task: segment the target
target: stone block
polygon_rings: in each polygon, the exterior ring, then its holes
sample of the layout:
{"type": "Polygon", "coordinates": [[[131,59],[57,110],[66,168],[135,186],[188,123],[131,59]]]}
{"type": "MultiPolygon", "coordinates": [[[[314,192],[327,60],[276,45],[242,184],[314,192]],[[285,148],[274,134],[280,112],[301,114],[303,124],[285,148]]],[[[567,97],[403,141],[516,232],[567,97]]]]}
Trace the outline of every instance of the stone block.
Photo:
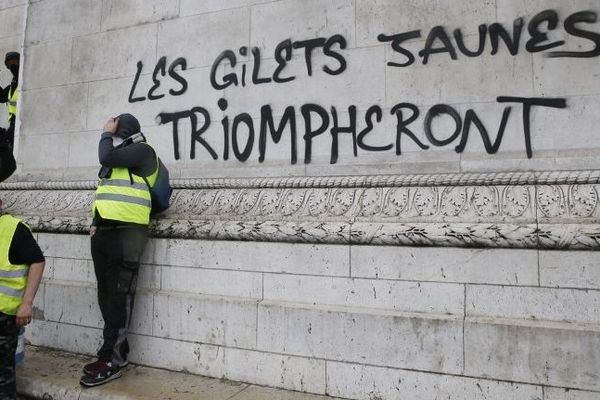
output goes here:
{"type": "Polygon", "coordinates": [[[210,0],[199,2],[195,0],[181,0],[180,11],[181,17],[211,12],[221,11],[227,9],[246,7],[250,7],[257,4],[273,2],[270,0],[230,0],[226,2],[223,2],[219,0],[210,0]]]}
{"type": "MultiPolygon", "coordinates": [[[[597,95],[600,91],[600,74],[595,66],[597,58],[549,58],[538,54],[533,58],[534,74],[534,83],[537,97],[564,97],[588,95],[597,95]],[[558,75],[562,78],[557,79],[558,75]]],[[[566,45],[562,47],[556,48],[556,51],[587,51],[588,46],[587,40],[583,39],[579,41],[569,38],[566,45]]]]}
{"type": "Polygon", "coordinates": [[[463,315],[464,285],[439,283],[386,281],[381,280],[322,277],[298,276],[275,274],[264,274],[264,299],[274,301],[309,303],[321,305],[334,305],[356,307],[364,307],[409,312],[463,315]]]}
{"type": "MultiPolygon", "coordinates": [[[[44,295],[44,301],[45,307],[44,312],[46,320],[64,324],[102,328],[104,324],[98,305],[97,294],[95,287],[80,283],[55,281],[47,282],[44,295]]],[[[135,304],[130,327],[131,332],[150,335],[152,326],[152,314],[153,302],[152,295],[139,290],[136,295],[135,304]]]]}
{"type": "Polygon", "coordinates": [[[53,258],[53,280],[64,281],[73,281],[85,283],[92,285],[96,284],[93,262],[90,260],[81,260],[65,258],[53,258]]]}
{"type": "MultiPolygon", "coordinates": [[[[34,321],[41,321],[45,320],[45,289],[46,281],[43,280],[38,288],[38,290],[34,299],[33,306],[33,317],[34,321]]],[[[47,271],[44,269],[44,273],[47,271]]]]}
{"type": "Polygon", "coordinates": [[[66,162],[68,154],[68,142],[69,134],[60,134],[28,135],[21,135],[19,139],[19,150],[17,160],[19,163],[23,163],[23,170],[45,170],[46,173],[53,169],[55,174],[60,174],[60,170],[66,168],[66,162]]]}
{"type": "MultiPolygon", "coordinates": [[[[0,21],[2,21],[2,24],[0,24],[0,38],[7,38],[15,36],[22,36],[23,32],[23,25],[25,18],[26,7],[22,6],[0,9],[0,21]]],[[[20,52],[20,48],[12,50],[20,52]]],[[[1,66],[4,68],[4,65],[1,66]]]]}
{"type": "Polygon", "coordinates": [[[600,168],[599,156],[600,152],[598,149],[556,150],[546,151],[533,149],[533,158],[528,159],[523,151],[513,152],[502,152],[491,157],[487,155],[483,157],[479,154],[474,155],[467,153],[462,154],[460,165],[462,172],[470,173],[475,172],[481,173],[490,172],[507,172],[518,171],[581,170],[596,169],[600,168]]]}
{"type": "MultiPolygon", "coordinates": [[[[23,36],[21,32],[14,36],[4,38],[0,38],[0,55],[2,59],[1,61],[4,61],[4,57],[7,52],[14,51],[21,52],[21,48],[23,40],[23,36]]],[[[0,74],[0,87],[4,88],[10,84],[12,79],[12,75],[5,67],[2,63],[2,70],[0,74]]],[[[0,112],[5,113],[6,111],[6,106],[4,105],[0,107],[0,112]]],[[[4,116],[0,121],[6,121],[7,115],[5,119],[4,116]]]]}
{"type": "Polygon", "coordinates": [[[582,391],[565,389],[557,388],[544,388],[545,400],[596,400],[600,399],[600,393],[596,392],[586,392],[582,391]]]}
{"type": "Polygon", "coordinates": [[[280,42],[290,38],[294,41],[299,40],[307,40],[319,37],[327,38],[336,34],[344,36],[350,48],[355,47],[355,11],[354,0],[332,0],[325,2],[318,0],[306,0],[301,2],[292,0],[283,0],[252,7],[251,45],[260,47],[271,54],[280,42]]]}
{"type": "Polygon", "coordinates": [[[152,335],[153,324],[152,320],[153,316],[153,310],[154,306],[153,302],[154,298],[152,291],[140,290],[138,289],[136,293],[133,309],[131,316],[131,322],[128,331],[134,333],[142,335],[152,335]]]}
{"type": "Polygon", "coordinates": [[[67,163],[68,167],[81,175],[82,177],[87,176],[87,179],[93,179],[95,175],[87,174],[81,170],[86,167],[97,171],[99,169],[98,152],[98,143],[100,138],[100,134],[102,130],[102,125],[97,130],[71,133],[69,139],[69,150],[67,163]]]}
{"type": "Polygon", "coordinates": [[[233,271],[201,269],[200,268],[162,267],[162,271],[161,290],[168,291],[185,292],[199,294],[252,298],[260,299],[262,296],[262,274],[258,273],[233,271]]]}
{"type": "Polygon", "coordinates": [[[188,133],[190,128],[189,123],[179,123],[180,132],[178,146],[180,161],[175,158],[175,146],[171,126],[144,127],[143,132],[148,142],[155,150],[157,154],[169,170],[170,178],[177,178],[183,163],[180,160],[189,157],[190,137],[188,133]]]}
{"type": "Polygon", "coordinates": [[[542,286],[565,287],[587,289],[600,289],[600,268],[598,265],[598,253],[594,251],[581,251],[577,252],[569,251],[540,251],[540,282],[542,286]]]}
{"type": "MultiPolygon", "coordinates": [[[[64,86],[24,91],[21,108],[21,132],[22,136],[41,133],[64,132],[75,132],[84,131],[86,124],[86,116],[88,84],[75,84],[64,86]]],[[[65,140],[61,145],[67,150],[68,146],[65,140]]],[[[59,158],[55,153],[52,158],[59,158]]],[[[61,157],[64,163],[66,156],[61,157]]]]}
{"type": "Polygon", "coordinates": [[[600,323],[600,292],[573,289],[533,288],[486,286],[474,286],[468,285],[466,293],[466,312],[467,316],[542,320],[557,321],[564,321],[580,323],[600,323]]]}
{"type": "Polygon", "coordinates": [[[476,33],[478,25],[495,20],[496,12],[495,1],[489,0],[474,3],[467,0],[454,1],[450,0],[439,1],[435,0],[409,0],[400,2],[393,0],[358,0],[356,6],[356,24],[357,46],[368,46],[378,44],[377,38],[379,34],[396,34],[416,30],[422,30],[422,36],[426,37],[430,29],[436,26],[445,26],[450,33],[459,27],[466,34],[476,33]]]}
{"type": "Polygon", "coordinates": [[[100,31],[101,15],[101,2],[94,0],[58,0],[54,1],[42,1],[29,4],[27,26],[25,37],[26,44],[34,44],[40,42],[47,42],[84,35],[100,31]]]}
{"type": "MultiPolygon", "coordinates": [[[[581,150],[586,151],[595,150],[596,156],[600,147],[600,138],[592,133],[600,123],[600,115],[596,112],[600,106],[600,95],[596,94],[591,96],[564,96],[561,89],[547,95],[549,97],[566,97],[567,109],[559,109],[539,107],[533,107],[531,115],[531,137],[534,154],[546,150],[554,150],[557,158],[569,157],[568,150],[581,150]]],[[[565,87],[570,87],[567,82],[565,87]]]]}
{"type": "Polygon", "coordinates": [[[75,38],[73,42],[73,54],[71,72],[71,79],[76,82],[135,76],[137,68],[137,62],[141,61],[146,65],[152,65],[156,59],[156,40],[157,24],[149,24],[130,28],[106,32],[75,38]]]}
{"type": "Polygon", "coordinates": [[[434,151],[422,152],[418,152],[404,153],[398,157],[390,152],[387,160],[379,158],[384,161],[380,163],[376,156],[369,159],[362,155],[352,161],[332,165],[329,161],[329,155],[325,155],[306,166],[306,176],[313,176],[359,175],[376,175],[384,173],[387,174],[421,174],[426,173],[430,174],[451,173],[456,173],[460,172],[460,156],[455,153],[434,151]]]}
{"type": "Polygon", "coordinates": [[[27,4],[27,0],[0,0],[0,10],[1,10],[18,6],[27,4]]]}
{"type": "Polygon", "coordinates": [[[414,281],[427,281],[492,284],[519,285],[537,285],[538,281],[537,270],[538,258],[536,250],[500,249],[464,249],[454,248],[379,246],[351,246],[351,254],[352,276],[364,278],[396,279],[414,281]]]}
{"type": "Polygon", "coordinates": [[[196,147],[200,149],[201,157],[197,156],[196,160],[186,160],[181,171],[181,175],[189,179],[198,178],[221,178],[225,177],[232,178],[252,178],[279,177],[283,176],[290,177],[297,177],[306,176],[306,168],[304,164],[288,165],[282,165],[281,162],[275,162],[249,165],[233,159],[223,162],[213,161],[208,154],[200,147],[196,147]]]}
{"type": "Polygon", "coordinates": [[[572,324],[535,322],[518,324],[513,321],[497,321],[490,319],[479,320],[468,318],[465,324],[465,374],[492,379],[525,382],[552,386],[599,391],[600,353],[600,334],[595,326],[580,326],[572,324]]]}
{"type": "Polygon", "coordinates": [[[69,258],[81,260],[91,260],[90,239],[88,235],[72,235],[49,233],[39,233],[37,240],[40,247],[46,256],[52,257],[69,258]]]}
{"type": "Polygon", "coordinates": [[[258,328],[258,349],[266,351],[308,357],[317,357],[335,361],[358,362],[381,366],[415,369],[458,374],[462,372],[462,318],[441,315],[415,314],[335,307],[314,307],[306,305],[264,301],[259,305],[258,328]]]}
{"type": "Polygon", "coordinates": [[[276,243],[184,240],[180,239],[170,239],[155,241],[155,252],[147,255],[152,258],[152,263],[160,265],[182,266],[234,270],[314,275],[343,276],[349,276],[349,262],[348,247],[339,245],[299,244],[276,243]]]}
{"type": "Polygon", "coordinates": [[[80,354],[95,355],[101,344],[102,338],[102,330],[100,329],[47,321],[35,321],[26,328],[26,339],[31,345],[53,348],[80,354]]]}
{"type": "Polygon", "coordinates": [[[170,370],[184,370],[189,372],[221,379],[224,375],[225,352],[223,347],[159,338],[150,336],[132,335],[127,339],[130,341],[131,351],[128,358],[133,362],[157,368],[162,368],[170,370]]]}
{"type": "Polygon", "coordinates": [[[234,400],[257,400],[266,399],[289,400],[337,400],[330,397],[324,397],[320,395],[311,395],[304,393],[257,386],[249,386],[249,387],[236,396],[234,400]]]}
{"type": "MultiPolygon", "coordinates": [[[[170,61],[180,57],[186,58],[188,67],[211,66],[217,57],[226,49],[230,49],[236,52],[241,46],[248,46],[249,38],[250,11],[246,9],[234,9],[203,15],[188,17],[170,21],[160,22],[158,36],[158,52],[157,57],[167,56],[170,61]]],[[[242,60],[247,59],[242,56],[242,60]]]]}
{"type": "Polygon", "coordinates": [[[27,90],[30,89],[43,88],[62,85],[69,83],[70,79],[72,40],[60,41],[30,46],[25,48],[23,89],[27,90]]]}
{"type": "Polygon", "coordinates": [[[155,22],[161,20],[170,19],[177,16],[179,11],[179,4],[178,0],[114,0],[103,1],[102,12],[102,30],[109,30],[119,28],[128,27],[150,22],[155,22]]]}
{"type": "Polygon", "coordinates": [[[420,372],[334,362],[327,361],[327,384],[328,394],[345,398],[370,400],[375,399],[394,399],[400,397],[408,399],[420,400],[433,399],[464,400],[541,400],[543,396],[542,388],[530,385],[516,383],[502,382],[420,372]]]}
{"type": "Polygon", "coordinates": [[[168,293],[161,292],[155,296],[154,301],[153,336],[171,339],[193,341],[202,343],[249,348],[254,348],[256,344],[256,301],[241,299],[200,295],[168,293]]]}
{"type": "MultiPolygon", "coordinates": [[[[339,52],[347,62],[346,70],[337,76],[330,75],[322,70],[323,65],[336,70],[339,66],[339,62],[323,55],[315,49],[312,64],[312,76],[308,75],[305,59],[299,54],[294,56],[280,75],[284,77],[296,77],[292,81],[284,83],[271,82],[254,86],[248,78],[247,86],[230,86],[224,90],[229,106],[225,114],[232,116],[245,112],[256,118],[260,117],[260,107],[271,104],[274,116],[281,116],[287,106],[294,106],[296,112],[298,141],[301,145],[304,132],[304,120],[301,114],[301,106],[305,104],[315,104],[324,108],[329,114],[330,121],[329,128],[333,125],[330,107],[335,106],[339,116],[340,126],[348,125],[348,107],[354,104],[361,112],[374,105],[383,106],[385,99],[385,67],[384,50],[380,47],[340,50],[339,52]]],[[[272,59],[264,59],[261,63],[260,77],[271,77],[278,64],[272,59]]],[[[361,131],[365,126],[363,113],[356,113],[361,117],[357,124],[361,131]]],[[[235,66],[235,72],[241,76],[242,65],[235,66]]],[[[325,138],[330,143],[330,136],[327,132],[319,136],[325,138]]],[[[246,63],[248,72],[252,70],[252,62],[246,63]]],[[[319,121],[318,117],[313,116],[313,121],[319,121]]],[[[224,73],[232,73],[228,67],[224,73]]],[[[289,129],[283,135],[289,135],[289,129]]],[[[340,137],[349,136],[341,133],[340,137]]],[[[259,124],[255,129],[259,132],[259,124]]],[[[271,56],[263,54],[265,58],[271,56]]],[[[305,3],[295,2],[299,5],[305,3]]]]}
{"type": "Polygon", "coordinates": [[[162,269],[154,265],[141,264],[139,269],[138,282],[137,281],[138,288],[143,289],[157,290],[161,288],[161,283],[162,269]]]}
{"type": "Polygon", "coordinates": [[[250,382],[260,385],[284,388],[290,390],[313,393],[324,394],[326,386],[325,381],[325,361],[312,359],[229,348],[225,348],[225,371],[224,378],[235,381],[250,382]]]}

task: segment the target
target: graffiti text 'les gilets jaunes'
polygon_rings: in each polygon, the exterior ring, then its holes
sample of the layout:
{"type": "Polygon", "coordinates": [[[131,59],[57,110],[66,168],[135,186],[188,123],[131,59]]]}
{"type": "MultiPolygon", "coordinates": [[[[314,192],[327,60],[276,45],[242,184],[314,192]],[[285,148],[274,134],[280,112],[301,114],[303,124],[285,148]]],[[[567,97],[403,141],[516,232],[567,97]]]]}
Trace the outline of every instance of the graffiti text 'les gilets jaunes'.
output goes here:
{"type": "MultiPolygon", "coordinates": [[[[343,54],[335,50],[334,45],[343,50],[347,45],[346,39],[340,35],[293,42],[289,39],[282,41],[275,49],[274,58],[278,66],[266,75],[261,75],[261,54],[259,48],[251,48],[252,67],[250,78],[246,62],[239,67],[236,53],[231,50],[223,51],[213,64],[210,77],[212,87],[219,91],[232,85],[246,87],[248,79],[255,85],[271,83],[286,83],[297,78],[292,75],[282,76],[284,70],[292,58],[294,50],[303,50],[307,76],[312,76],[315,50],[337,62],[335,67],[325,64],[320,67],[328,75],[339,75],[347,69],[347,62],[343,54]],[[231,71],[218,78],[217,72],[225,62],[231,71]]],[[[410,138],[422,149],[429,149],[428,145],[419,140],[408,127],[422,112],[412,103],[400,103],[393,107],[391,112],[398,120],[395,143],[382,146],[367,145],[363,139],[373,130],[373,117],[380,123],[383,110],[376,105],[370,107],[365,114],[365,129],[358,131],[355,105],[348,107],[349,123],[348,127],[339,127],[337,108],[331,106],[331,117],[325,108],[314,104],[305,104],[299,108],[304,121],[305,164],[311,161],[311,139],[327,131],[332,120],[331,164],[338,161],[338,133],[352,133],[353,152],[356,157],[358,148],[367,151],[385,151],[394,148],[399,156],[402,152],[400,139],[403,134],[410,138]],[[312,115],[320,119],[320,128],[313,129],[312,115]],[[402,109],[411,111],[412,115],[404,121],[402,109]]],[[[492,142],[484,125],[473,109],[469,109],[462,118],[455,109],[440,103],[427,111],[423,127],[427,140],[434,146],[447,146],[460,136],[461,140],[454,150],[463,152],[472,125],[478,129],[488,153],[493,154],[498,151],[512,107],[505,107],[496,139],[492,142]],[[444,114],[454,119],[456,129],[447,139],[438,139],[432,131],[432,120],[444,114]]],[[[466,48],[460,28],[454,31],[454,39],[460,52],[467,57],[477,57],[483,54],[488,35],[492,46],[491,55],[498,54],[500,40],[504,42],[510,54],[514,56],[518,54],[525,22],[523,17],[514,20],[512,36],[500,23],[479,25],[479,47],[475,52],[466,48]]],[[[178,121],[189,117],[191,124],[191,142],[190,157],[195,159],[195,144],[200,143],[214,160],[219,157],[202,135],[209,128],[211,121],[208,111],[201,106],[175,113],[161,113],[158,117],[160,123],[173,123],[174,150],[176,159],[180,159],[179,150],[178,121]],[[200,126],[197,114],[201,114],[204,122],[200,126]]],[[[250,114],[240,113],[230,124],[229,117],[223,118],[223,159],[228,160],[230,143],[235,157],[241,161],[247,161],[254,147],[255,127],[250,114]],[[244,125],[246,130],[246,142],[241,146],[238,131],[244,125]]],[[[287,107],[276,130],[271,107],[265,104],[261,109],[261,117],[259,139],[259,162],[264,161],[268,133],[276,144],[280,141],[285,127],[289,124],[291,140],[291,163],[297,162],[296,129],[296,111],[294,107],[287,107]]],[[[588,10],[569,15],[562,24],[567,34],[592,41],[596,47],[588,51],[554,51],[545,53],[550,58],[565,57],[581,58],[600,56],[600,34],[582,29],[577,25],[584,23],[596,23],[597,14],[588,10]]],[[[564,45],[565,41],[551,41],[541,28],[544,24],[548,31],[558,29],[560,18],[554,10],[546,10],[534,16],[529,22],[527,29],[530,37],[524,46],[529,53],[542,52],[564,45]]],[[[147,95],[148,100],[157,100],[164,97],[165,93],[156,93],[160,86],[162,77],[167,75],[179,84],[181,88],[168,90],[170,95],[178,96],[186,92],[189,84],[176,70],[186,70],[188,64],[184,58],[178,58],[167,67],[167,57],[161,57],[152,74],[153,84],[147,95]]],[[[566,108],[566,100],[501,96],[496,100],[500,103],[513,102],[523,104],[523,132],[527,157],[532,158],[530,109],[534,106],[566,108]]],[[[444,27],[438,26],[430,30],[423,49],[418,53],[425,65],[432,55],[445,53],[453,60],[457,60],[457,51],[444,27]],[[439,42],[443,46],[435,47],[439,42]]],[[[403,63],[387,62],[391,67],[407,67],[415,62],[414,54],[400,45],[404,41],[421,37],[421,30],[397,34],[377,36],[380,42],[390,42],[394,51],[405,56],[407,61],[403,63]]],[[[130,92],[129,102],[146,101],[144,96],[135,97],[134,93],[143,69],[141,61],[130,92]]],[[[223,98],[218,103],[222,111],[226,110],[227,102],[223,98]]],[[[239,48],[240,56],[248,56],[248,48],[239,48]]]]}

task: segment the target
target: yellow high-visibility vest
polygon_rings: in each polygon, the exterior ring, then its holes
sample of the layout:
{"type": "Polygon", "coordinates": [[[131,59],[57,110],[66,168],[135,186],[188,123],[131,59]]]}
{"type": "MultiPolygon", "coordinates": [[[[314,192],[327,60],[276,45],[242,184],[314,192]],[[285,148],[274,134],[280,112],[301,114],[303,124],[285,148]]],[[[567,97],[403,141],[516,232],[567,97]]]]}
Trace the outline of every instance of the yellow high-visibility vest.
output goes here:
{"type": "Polygon", "coordinates": [[[14,91],[9,92],[8,105],[9,121],[12,117],[16,118],[17,112],[17,103],[19,95],[19,90],[18,86],[17,86],[14,91]]]}
{"type": "Polygon", "coordinates": [[[25,290],[27,283],[27,278],[29,269],[29,265],[19,265],[11,264],[9,258],[9,251],[16,230],[20,220],[9,215],[2,215],[0,218],[0,312],[10,315],[16,315],[18,309],[22,303],[25,290]]]}
{"type": "MultiPolygon", "coordinates": [[[[132,223],[143,225],[148,225],[150,220],[150,214],[152,205],[150,191],[148,186],[142,177],[136,175],[131,173],[128,168],[113,168],[109,178],[104,178],[99,181],[92,210],[93,216],[97,210],[102,218],[121,222],[132,223]]],[[[158,156],[157,157],[157,168],[147,179],[149,184],[152,186],[156,183],[159,169],[158,156]]]]}

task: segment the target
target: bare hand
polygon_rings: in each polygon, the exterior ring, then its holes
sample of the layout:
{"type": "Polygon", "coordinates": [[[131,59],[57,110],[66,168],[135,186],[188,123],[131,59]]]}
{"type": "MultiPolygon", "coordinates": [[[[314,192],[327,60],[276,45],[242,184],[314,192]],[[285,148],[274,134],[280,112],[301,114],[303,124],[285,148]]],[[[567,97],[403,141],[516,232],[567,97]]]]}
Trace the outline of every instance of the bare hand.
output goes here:
{"type": "Polygon", "coordinates": [[[108,120],[104,126],[104,132],[109,132],[113,134],[114,136],[118,128],[118,118],[112,118],[108,120]]]}
{"type": "Polygon", "coordinates": [[[16,322],[17,326],[24,326],[30,323],[32,319],[32,305],[28,303],[22,303],[17,312],[16,317],[16,322]]]}
{"type": "Polygon", "coordinates": [[[90,229],[90,237],[94,236],[95,232],[96,234],[97,227],[95,226],[91,226],[90,229]]]}

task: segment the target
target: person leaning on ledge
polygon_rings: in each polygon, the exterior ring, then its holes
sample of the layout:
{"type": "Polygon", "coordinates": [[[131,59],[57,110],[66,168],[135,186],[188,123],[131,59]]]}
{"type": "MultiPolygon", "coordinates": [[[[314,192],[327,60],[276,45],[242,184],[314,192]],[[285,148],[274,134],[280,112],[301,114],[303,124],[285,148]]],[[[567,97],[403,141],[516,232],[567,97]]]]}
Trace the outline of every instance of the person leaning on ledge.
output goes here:
{"type": "Polygon", "coordinates": [[[121,376],[123,368],[128,364],[127,357],[129,350],[127,335],[135,294],[137,274],[141,258],[147,239],[151,208],[151,198],[149,186],[154,185],[158,176],[159,165],[157,155],[151,146],[147,144],[137,119],[129,114],[122,114],[115,118],[111,118],[106,124],[98,146],[98,155],[101,166],[98,185],[93,206],[93,222],[90,230],[91,240],[91,251],[97,283],[99,307],[104,321],[103,336],[103,343],[98,353],[98,360],[84,366],[80,384],[85,387],[98,386],[121,376]]]}
{"type": "MultiPolygon", "coordinates": [[[[27,225],[11,215],[0,212],[0,400],[16,400],[15,363],[15,354],[19,328],[28,324],[32,321],[33,311],[33,302],[41,281],[45,264],[44,256],[27,225]]],[[[3,204],[0,199],[0,210],[3,204]]]]}

